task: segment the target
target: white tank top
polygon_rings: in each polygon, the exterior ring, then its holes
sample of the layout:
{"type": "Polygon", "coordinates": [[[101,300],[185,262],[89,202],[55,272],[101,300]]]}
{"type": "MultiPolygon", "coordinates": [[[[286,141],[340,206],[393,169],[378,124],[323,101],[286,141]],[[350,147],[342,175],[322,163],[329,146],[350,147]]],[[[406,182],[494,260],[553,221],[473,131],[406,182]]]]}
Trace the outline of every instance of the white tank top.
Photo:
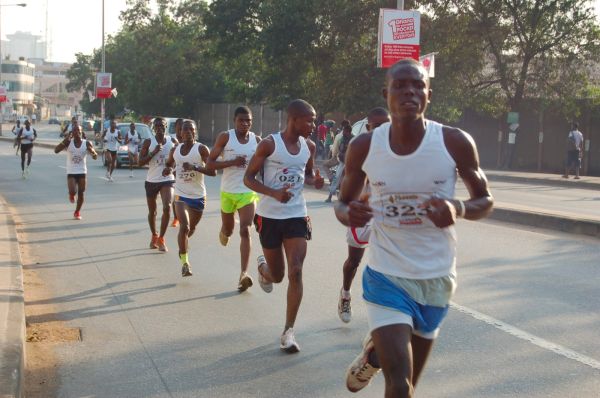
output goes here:
{"type": "Polygon", "coordinates": [[[117,151],[118,150],[118,146],[119,144],[117,139],[119,134],[119,130],[117,128],[114,132],[114,133],[109,130],[107,132],[105,136],[105,138],[107,141],[107,150],[113,151],[117,151]]]}
{"type": "Polygon", "coordinates": [[[176,166],[175,195],[177,195],[192,199],[198,199],[206,196],[206,188],[204,182],[204,174],[197,171],[184,171],[182,164],[186,162],[194,166],[204,166],[204,163],[199,152],[200,143],[195,143],[187,155],[183,156],[181,153],[182,144],[178,145],[175,150],[174,155],[176,166]]]}
{"type": "MultiPolygon", "coordinates": [[[[239,156],[243,156],[249,161],[256,151],[257,143],[255,135],[253,132],[249,132],[248,137],[248,142],[245,144],[241,144],[237,138],[236,131],[232,129],[228,131],[229,135],[228,141],[223,150],[222,155],[222,159],[225,161],[233,160],[239,156]]],[[[223,169],[223,173],[221,181],[221,191],[229,193],[239,193],[252,192],[249,188],[244,185],[243,180],[247,165],[245,166],[233,166],[223,169]]]]}
{"type": "Polygon", "coordinates": [[[369,202],[373,210],[372,232],[369,243],[369,267],[381,273],[411,279],[430,279],[455,274],[456,248],[456,236],[454,226],[441,229],[437,227],[428,219],[424,210],[418,208],[419,203],[434,195],[443,198],[454,198],[455,185],[457,176],[456,163],[445,147],[441,124],[427,120],[425,134],[420,145],[413,153],[406,155],[398,155],[392,152],[389,142],[390,123],[386,123],[374,130],[369,151],[362,168],[366,174],[370,184],[371,194],[369,202]]]}
{"type": "Polygon", "coordinates": [[[74,140],[71,141],[67,148],[67,153],[66,170],[67,174],[86,174],[87,172],[86,160],[87,156],[87,141],[82,139],[80,147],[75,146],[74,140]]]}
{"type": "Polygon", "coordinates": [[[132,135],[130,130],[127,134],[128,142],[128,151],[133,153],[137,153],[138,149],[138,145],[140,140],[139,134],[135,131],[132,135]]]}
{"type": "Polygon", "coordinates": [[[33,142],[34,135],[33,128],[30,128],[30,130],[28,130],[24,127],[22,128],[21,139],[21,144],[32,144],[33,142]]]}
{"type": "Polygon", "coordinates": [[[281,137],[281,133],[279,132],[271,135],[275,144],[275,148],[272,154],[265,159],[263,170],[263,184],[274,189],[280,189],[286,184],[290,187],[289,191],[294,196],[286,203],[282,203],[269,196],[260,194],[260,200],[257,206],[256,213],[264,217],[276,219],[284,219],[300,217],[307,217],[307,211],[305,199],[302,192],[304,184],[306,164],[310,157],[310,151],[304,137],[299,137],[300,147],[299,153],[295,155],[289,153],[281,137]]]}
{"type": "MultiPolygon", "coordinates": [[[[152,157],[148,164],[149,166],[146,181],[154,183],[158,183],[168,181],[174,181],[175,179],[172,173],[167,176],[163,176],[162,173],[170,152],[174,145],[170,137],[165,137],[165,142],[162,147],[161,151],[152,157]]],[[[153,135],[150,139],[150,145],[148,149],[148,153],[152,153],[158,144],[156,139],[153,135]]]]}

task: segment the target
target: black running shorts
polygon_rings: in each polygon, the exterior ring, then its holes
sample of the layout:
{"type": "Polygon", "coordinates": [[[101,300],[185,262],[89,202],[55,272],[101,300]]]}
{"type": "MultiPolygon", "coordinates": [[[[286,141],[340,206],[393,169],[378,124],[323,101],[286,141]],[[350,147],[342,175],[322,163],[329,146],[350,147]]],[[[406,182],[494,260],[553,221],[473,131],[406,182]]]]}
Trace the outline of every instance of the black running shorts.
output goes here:
{"type": "Polygon", "coordinates": [[[310,241],[312,230],[309,217],[301,217],[285,219],[275,219],[263,217],[259,215],[255,215],[254,222],[256,229],[259,234],[260,241],[263,248],[270,249],[275,249],[281,247],[283,240],[293,238],[304,238],[310,241]]]}

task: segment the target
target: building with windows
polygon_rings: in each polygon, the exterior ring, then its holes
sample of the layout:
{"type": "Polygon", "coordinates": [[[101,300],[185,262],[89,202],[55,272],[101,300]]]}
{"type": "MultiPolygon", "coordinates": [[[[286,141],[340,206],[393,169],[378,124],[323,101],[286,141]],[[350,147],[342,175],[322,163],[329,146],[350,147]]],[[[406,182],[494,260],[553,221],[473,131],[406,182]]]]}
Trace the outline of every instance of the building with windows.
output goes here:
{"type": "Polygon", "coordinates": [[[66,74],[72,64],[57,62],[49,62],[42,59],[30,59],[29,61],[35,65],[35,83],[34,87],[35,101],[39,120],[51,117],[64,118],[69,118],[79,112],[80,108],[80,102],[83,96],[83,92],[68,92],[66,88],[68,81],[66,74]]]}
{"type": "Polygon", "coordinates": [[[35,111],[34,98],[35,65],[24,60],[25,59],[13,60],[3,59],[1,67],[2,74],[0,83],[4,85],[7,89],[7,96],[8,100],[2,108],[4,121],[17,115],[30,115],[35,111]]]}
{"type": "Polygon", "coordinates": [[[42,40],[42,36],[32,34],[29,32],[18,31],[14,33],[5,35],[8,40],[1,40],[1,51],[4,58],[8,57],[10,59],[18,59],[22,58],[26,59],[37,58],[45,59],[47,55],[47,46],[46,42],[42,40]]]}

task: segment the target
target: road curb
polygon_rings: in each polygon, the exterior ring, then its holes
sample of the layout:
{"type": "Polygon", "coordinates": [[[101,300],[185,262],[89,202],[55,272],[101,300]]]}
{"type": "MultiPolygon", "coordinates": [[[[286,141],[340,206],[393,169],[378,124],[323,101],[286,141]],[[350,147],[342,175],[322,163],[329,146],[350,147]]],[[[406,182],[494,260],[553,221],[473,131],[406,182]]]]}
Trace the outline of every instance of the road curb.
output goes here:
{"type": "Polygon", "coordinates": [[[488,218],[500,221],[516,224],[560,231],[568,233],[584,235],[600,238],[600,222],[593,220],[579,219],[563,215],[556,215],[539,212],[521,210],[499,206],[494,206],[493,211],[488,218]]]}
{"type": "Polygon", "coordinates": [[[1,246],[9,250],[0,250],[0,397],[22,397],[22,390],[24,370],[25,348],[25,318],[22,264],[16,232],[15,224],[4,198],[0,197],[0,239],[8,242],[1,246]]]}
{"type": "Polygon", "coordinates": [[[600,183],[588,181],[584,181],[586,177],[581,177],[583,180],[576,180],[572,178],[568,179],[564,179],[560,177],[556,178],[531,177],[525,176],[504,175],[494,174],[490,171],[485,171],[487,179],[490,181],[510,182],[528,184],[537,184],[555,186],[570,188],[578,188],[596,190],[600,190],[600,183]]]}

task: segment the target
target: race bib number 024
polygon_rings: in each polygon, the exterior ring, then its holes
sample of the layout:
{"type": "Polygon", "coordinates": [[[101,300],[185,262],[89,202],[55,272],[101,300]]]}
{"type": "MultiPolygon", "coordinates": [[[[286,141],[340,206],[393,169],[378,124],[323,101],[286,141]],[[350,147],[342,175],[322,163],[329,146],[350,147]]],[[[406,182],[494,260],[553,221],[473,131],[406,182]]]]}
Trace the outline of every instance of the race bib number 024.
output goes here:
{"type": "Polygon", "coordinates": [[[428,219],[426,209],[420,207],[420,205],[431,197],[432,193],[395,193],[383,195],[378,204],[379,212],[382,223],[386,226],[396,228],[430,227],[435,225],[428,219]]]}

